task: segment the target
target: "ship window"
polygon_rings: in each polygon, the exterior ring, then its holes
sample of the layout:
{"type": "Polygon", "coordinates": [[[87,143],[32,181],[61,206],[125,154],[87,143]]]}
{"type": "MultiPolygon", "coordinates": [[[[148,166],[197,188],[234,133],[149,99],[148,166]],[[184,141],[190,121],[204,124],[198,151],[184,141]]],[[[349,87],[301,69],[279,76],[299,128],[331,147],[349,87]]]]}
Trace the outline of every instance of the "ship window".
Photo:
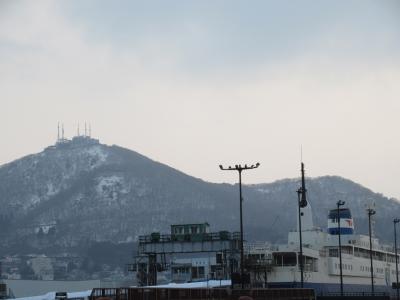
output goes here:
{"type": "MultiPolygon", "coordinates": [[[[349,209],[340,209],[340,213],[339,211],[340,217],[342,219],[349,219],[351,218],[351,214],[349,209]]],[[[329,214],[329,219],[337,219],[338,216],[336,208],[335,210],[331,210],[329,214]]]]}
{"type": "Polygon", "coordinates": [[[183,232],[183,228],[181,227],[175,227],[175,234],[182,234],[183,232]]]}
{"type": "Polygon", "coordinates": [[[223,262],[223,257],[222,253],[217,253],[216,256],[216,263],[218,264],[222,264],[223,262]]]}
{"type": "Polygon", "coordinates": [[[189,272],[189,267],[174,267],[172,270],[173,273],[176,274],[185,274],[189,272]]]}
{"type": "MultiPolygon", "coordinates": [[[[318,259],[316,258],[311,257],[307,256],[303,256],[303,260],[304,270],[308,271],[309,272],[318,272],[318,259]]],[[[300,257],[299,258],[300,260],[300,257]]]]}
{"type": "Polygon", "coordinates": [[[202,266],[200,267],[194,267],[190,268],[193,270],[191,270],[192,275],[192,279],[199,279],[204,278],[204,267],[202,266]]]}
{"type": "Polygon", "coordinates": [[[295,266],[297,262],[296,261],[296,253],[292,252],[275,252],[277,253],[273,253],[273,260],[275,265],[282,266],[295,266]]]}
{"type": "Polygon", "coordinates": [[[338,257],[338,249],[329,249],[329,256],[332,257],[338,257]]]}

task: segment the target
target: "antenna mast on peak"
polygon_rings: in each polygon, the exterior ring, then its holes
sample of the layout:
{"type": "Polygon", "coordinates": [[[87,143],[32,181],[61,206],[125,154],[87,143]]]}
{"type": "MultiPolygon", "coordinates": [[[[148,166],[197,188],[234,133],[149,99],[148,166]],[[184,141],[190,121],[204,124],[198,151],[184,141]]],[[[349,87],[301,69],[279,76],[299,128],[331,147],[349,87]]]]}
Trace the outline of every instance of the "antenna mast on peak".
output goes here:
{"type": "Polygon", "coordinates": [[[62,140],[64,140],[64,124],[62,124],[62,140]]]}
{"type": "Polygon", "coordinates": [[[58,121],[58,129],[57,138],[57,142],[59,142],[60,138],[60,125],[58,121]]]}
{"type": "Polygon", "coordinates": [[[80,126],[78,122],[77,132],[77,136],[80,136],[80,126]]]}
{"type": "Polygon", "coordinates": [[[89,137],[91,137],[91,124],[89,122],[89,137]]]}

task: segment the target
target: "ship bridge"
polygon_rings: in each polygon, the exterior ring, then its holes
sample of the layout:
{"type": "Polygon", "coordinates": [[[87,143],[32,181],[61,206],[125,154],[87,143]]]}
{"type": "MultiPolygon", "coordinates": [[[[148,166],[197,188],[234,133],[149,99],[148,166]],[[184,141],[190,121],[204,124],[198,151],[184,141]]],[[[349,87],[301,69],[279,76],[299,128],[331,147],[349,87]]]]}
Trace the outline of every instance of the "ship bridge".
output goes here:
{"type": "MultiPolygon", "coordinates": [[[[272,257],[273,267],[297,267],[298,270],[300,270],[300,254],[298,250],[293,248],[283,247],[277,251],[273,252],[272,257]]],[[[312,249],[304,247],[303,250],[303,263],[305,271],[316,272],[318,271],[318,259],[320,255],[319,251],[312,249]]]]}

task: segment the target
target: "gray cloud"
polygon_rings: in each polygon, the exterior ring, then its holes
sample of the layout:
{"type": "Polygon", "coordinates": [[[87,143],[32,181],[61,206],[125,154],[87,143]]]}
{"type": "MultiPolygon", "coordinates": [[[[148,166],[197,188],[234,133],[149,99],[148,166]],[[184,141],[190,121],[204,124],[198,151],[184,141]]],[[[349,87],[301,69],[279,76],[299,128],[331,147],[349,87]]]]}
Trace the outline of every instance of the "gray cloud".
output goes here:
{"type": "Polygon", "coordinates": [[[396,180],[399,176],[398,114],[400,110],[399,34],[398,5],[393,1],[334,1],[330,2],[256,1],[250,4],[239,1],[150,1],[145,4],[131,1],[115,3],[98,1],[34,2],[22,1],[7,5],[0,18],[0,87],[3,116],[0,121],[4,143],[0,157],[1,164],[40,149],[55,140],[57,121],[64,121],[69,136],[75,133],[77,122],[91,121],[94,133],[103,141],[129,147],[198,177],[213,181],[236,181],[217,170],[218,163],[251,162],[260,161],[263,167],[245,177],[245,182],[263,182],[285,177],[298,176],[299,152],[302,143],[309,176],[335,174],[347,177],[390,196],[400,196],[396,180]]]}

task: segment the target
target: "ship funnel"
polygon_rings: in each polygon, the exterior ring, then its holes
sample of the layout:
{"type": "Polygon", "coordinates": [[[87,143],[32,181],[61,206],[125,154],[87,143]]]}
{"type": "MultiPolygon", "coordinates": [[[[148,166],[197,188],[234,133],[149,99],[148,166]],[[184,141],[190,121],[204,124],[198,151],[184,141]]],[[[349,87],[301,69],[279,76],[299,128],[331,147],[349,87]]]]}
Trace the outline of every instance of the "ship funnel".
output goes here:
{"type": "MultiPolygon", "coordinates": [[[[339,209],[340,223],[340,234],[342,235],[346,235],[353,234],[354,232],[354,226],[353,219],[349,208],[341,208],[339,209]]],[[[328,233],[332,235],[338,235],[339,231],[338,220],[338,209],[333,209],[329,211],[328,224],[328,233]]]]}

